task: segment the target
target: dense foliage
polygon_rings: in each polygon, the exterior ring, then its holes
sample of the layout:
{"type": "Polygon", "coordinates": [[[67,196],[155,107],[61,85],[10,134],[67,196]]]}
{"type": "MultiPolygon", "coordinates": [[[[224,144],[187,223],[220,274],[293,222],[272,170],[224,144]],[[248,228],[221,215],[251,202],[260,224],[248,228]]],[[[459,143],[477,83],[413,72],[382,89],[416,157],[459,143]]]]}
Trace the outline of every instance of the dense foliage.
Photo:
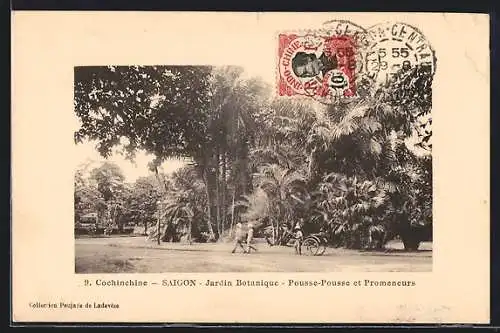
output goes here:
{"type": "Polygon", "coordinates": [[[224,238],[238,220],[259,220],[263,226],[271,228],[273,239],[279,238],[282,224],[294,224],[301,218],[306,232],[326,231],[333,245],[360,248],[368,246],[366,236],[372,226],[383,227],[386,236],[384,242],[398,235],[407,249],[414,250],[424,237],[421,228],[432,224],[431,96],[432,75],[420,67],[402,72],[388,85],[380,88],[360,87],[361,96],[327,106],[308,100],[271,98],[271,88],[256,78],[247,79],[240,68],[135,66],[131,67],[80,67],[75,70],[75,111],[82,124],[75,136],[76,141],[91,140],[97,142],[97,149],[105,158],[119,146],[131,159],[139,149],[152,154],[157,158],[150,166],[155,175],[139,179],[133,184],[124,184],[119,171],[108,163],[91,172],[92,185],[78,173],[75,178],[75,210],[82,215],[92,202],[94,211],[112,211],[111,220],[121,218],[143,225],[154,222],[155,216],[161,215],[165,222],[164,240],[174,239],[176,235],[188,235],[194,239],[211,241],[224,238]],[[158,168],[160,163],[171,157],[188,157],[194,162],[172,175],[162,175],[158,168]]]}

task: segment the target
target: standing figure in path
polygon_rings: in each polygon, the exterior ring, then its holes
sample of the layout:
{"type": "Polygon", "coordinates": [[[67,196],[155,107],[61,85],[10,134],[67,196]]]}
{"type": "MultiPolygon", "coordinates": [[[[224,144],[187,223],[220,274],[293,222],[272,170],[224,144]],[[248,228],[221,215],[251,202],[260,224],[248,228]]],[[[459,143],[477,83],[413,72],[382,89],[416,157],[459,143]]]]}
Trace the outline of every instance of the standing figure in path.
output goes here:
{"type": "Polygon", "coordinates": [[[295,247],[295,253],[299,255],[301,255],[301,246],[303,239],[303,232],[302,232],[300,223],[297,223],[294,229],[295,247]]]}
{"type": "Polygon", "coordinates": [[[252,248],[254,251],[257,251],[257,249],[251,245],[252,239],[253,241],[254,227],[252,223],[248,223],[247,243],[247,249],[246,253],[250,253],[250,252],[252,248]]]}
{"type": "Polygon", "coordinates": [[[236,224],[235,237],[235,242],[234,247],[232,251],[232,253],[235,253],[238,246],[242,248],[243,252],[245,253],[246,251],[245,246],[244,248],[243,243],[245,240],[245,234],[243,231],[242,224],[243,223],[239,222],[236,224]]]}

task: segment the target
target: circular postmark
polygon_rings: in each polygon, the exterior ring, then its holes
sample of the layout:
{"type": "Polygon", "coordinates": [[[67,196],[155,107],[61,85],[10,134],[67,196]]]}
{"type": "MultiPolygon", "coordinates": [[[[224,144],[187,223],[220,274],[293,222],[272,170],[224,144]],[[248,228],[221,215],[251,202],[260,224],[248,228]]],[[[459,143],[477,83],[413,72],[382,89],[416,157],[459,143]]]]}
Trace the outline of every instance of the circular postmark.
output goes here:
{"type": "Polygon", "coordinates": [[[366,29],[352,22],[345,20],[332,20],[323,23],[323,34],[327,36],[333,42],[331,48],[336,54],[343,71],[347,73],[352,82],[355,97],[362,90],[372,86],[380,68],[378,56],[371,51],[371,47],[374,42],[371,36],[366,29]],[[340,40],[348,40],[347,45],[343,44],[338,42],[340,40]],[[346,52],[341,52],[346,49],[346,52]]]}
{"type": "Polygon", "coordinates": [[[371,58],[378,59],[374,63],[377,67],[375,81],[379,84],[386,84],[403,71],[409,70],[418,66],[424,67],[429,71],[431,75],[435,73],[436,62],[435,53],[430,44],[421,32],[416,28],[406,23],[394,22],[385,22],[374,26],[368,29],[369,38],[371,42],[368,51],[371,58]]]}

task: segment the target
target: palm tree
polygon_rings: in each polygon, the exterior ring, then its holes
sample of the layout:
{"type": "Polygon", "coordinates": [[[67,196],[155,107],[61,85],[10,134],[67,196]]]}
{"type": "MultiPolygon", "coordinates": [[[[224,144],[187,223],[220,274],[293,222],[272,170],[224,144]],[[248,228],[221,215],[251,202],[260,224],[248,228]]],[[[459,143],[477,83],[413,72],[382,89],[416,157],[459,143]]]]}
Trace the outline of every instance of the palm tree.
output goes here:
{"type": "Polygon", "coordinates": [[[254,175],[258,187],[265,191],[270,200],[270,203],[272,214],[275,218],[275,223],[274,227],[275,233],[275,239],[279,238],[280,222],[289,222],[292,215],[293,202],[292,195],[302,191],[306,188],[307,180],[306,176],[302,173],[298,171],[290,169],[286,169],[276,164],[268,164],[261,167],[260,168],[259,172],[254,175]]]}
{"type": "MultiPolygon", "coordinates": [[[[190,245],[192,241],[192,229],[195,214],[195,210],[192,203],[186,196],[184,200],[172,201],[166,206],[165,211],[165,217],[167,220],[167,226],[169,223],[173,226],[172,230],[179,232],[181,228],[184,229],[182,233],[186,234],[188,238],[190,245]]],[[[167,236],[164,232],[164,237],[167,236]]]]}
{"type": "MultiPolygon", "coordinates": [[[[327,209],[339,210],[342,203],[347,205],[342,214],[351,219],[372,208],[386,213],[377,213],[394,222],[403,238],[411,238],[409,230],[412,218],[409,214],[404,213],[406,206],[411,212],[418,211],[412,193],[417,184],[421,184],[421,192],[431,192],[432,188],[431,182],[427,180],[425,184],[418,179],[426,168],[427,179],[432,173],[431,163],[424,167],[414,148],[408,144],[408,138],[414,135],[421,123],[417,119],[430,113],[430,83],[433,78],[418,68],[407,73],[403,73],[386,89],[381,89],[376,92],[360,98],[329,106],[324,109],[326,116],[321,122],[317,121],[309,135],[311,146],[318,147],[316,151],[321,149],[323,153],[317,154],[319,173],[324,175],[332,170],[347,179],[323,177],[322,185],[324,189],[339,183],[342,189],[341,193],[329,189],[335,195],[322,203],[331,205],[335,204],[327,209]],[[362,179],[369,187],[359,187],[360,183],[354,183],[356,179],[362,179]],[[380,201],[380,206],[370,204],[371,200],[380,201]],[[374,187],[375,192],[365,191],[374,187]],[[356,201],[347,200],[349,196],[356,201]]],[[[433,201],[428,193],[419,205],[427,206],[433,201]]],[[[429,137],[432,132],[427,129],[426,135],[420,140],[425,143],[429,141],[429,137]]],[[[413,243],[404,239],[405,245],[413,243]]],[[[414,248],[414,244],[407,247],[414,248]]]]}
{"type": "Polygon", "coordinates": [[[234,214],[229,214],[228,209],[231,204],[250,191],[250,186],[249,154],[250,146],[255,139],[255,130],[258,126],[255,114],[264,106],[268,93],[267,86],[259,79],[246,79],[242,77],[243,71],[241,67],[217,67],[212,73],[210,85],[210,104],[207,109],[207,139],[200,154],[193,158],[205,182],[208,201],[207,215],[210,226],[214,226],[217,230],[209,232],[216,238],[220,236],[228,227],[228,215],[234,221],[234,214]]]}

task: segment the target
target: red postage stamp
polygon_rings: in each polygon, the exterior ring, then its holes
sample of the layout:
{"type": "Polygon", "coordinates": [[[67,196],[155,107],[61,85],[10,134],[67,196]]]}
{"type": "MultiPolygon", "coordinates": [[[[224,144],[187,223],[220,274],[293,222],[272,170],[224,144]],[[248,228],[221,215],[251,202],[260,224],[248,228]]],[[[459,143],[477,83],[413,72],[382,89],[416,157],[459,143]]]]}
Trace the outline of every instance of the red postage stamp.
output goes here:
{"type": "Polygon", "coordinates": [[[386,84],[400,72],[419,65],[434,71],[435,61],[432,50],[425,38],[417,29],[402,23],[389,23],[381,24],[365,29],[351,22],[342,20],[333,20],[323,24],[322,28],[305,32],[290,32],[278,34],[278,83],[277,88],[279,96],[290,96],[299,95],[311,97],[322,102],[331,103],[344,98],[358,97],[361,90],[365,88],[386,84]]]}
{"type": "Polygon", "coordinates": [[[357,52],[357,41],[350,35],[332,35],[307,33],[302,35],[292,33],[279,35],[279,66],[278,91],[280,96],[302,95],[324,99],[356,96],[356,72],[359,52],[357,52]]]}
{"type": "Polygon", "coordinates": [[[325,97],[351,96],[355,95],[355,71],[356,67],[355,50],[356,46],[352,38],[348,36],[328,36],[285,34],[279,34],[279,95],[286,96],[299,95],[325,97]]]}

